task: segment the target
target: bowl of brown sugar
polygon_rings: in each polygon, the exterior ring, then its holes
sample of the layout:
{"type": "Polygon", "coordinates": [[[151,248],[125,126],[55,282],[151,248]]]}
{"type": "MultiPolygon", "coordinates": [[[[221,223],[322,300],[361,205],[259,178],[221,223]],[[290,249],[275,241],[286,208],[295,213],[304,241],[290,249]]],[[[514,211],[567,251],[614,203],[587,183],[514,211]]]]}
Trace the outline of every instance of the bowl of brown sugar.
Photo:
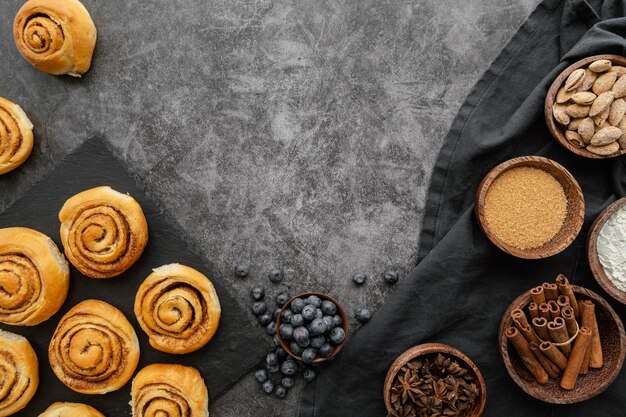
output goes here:
{"type": "Polygon", "coordinates": [[[519,258],[532,259],[546,258],[562,251],[572,243],[580,231],[584,220],[585,207],[583,194],[576,180],[565,168],[556,162],[547,158],[534,156],[525,156],[506,161],[492,169],[484,178],[480,184],[476,196],[475,211],[478,221],[489,240],[503,251],[519,258]]]}

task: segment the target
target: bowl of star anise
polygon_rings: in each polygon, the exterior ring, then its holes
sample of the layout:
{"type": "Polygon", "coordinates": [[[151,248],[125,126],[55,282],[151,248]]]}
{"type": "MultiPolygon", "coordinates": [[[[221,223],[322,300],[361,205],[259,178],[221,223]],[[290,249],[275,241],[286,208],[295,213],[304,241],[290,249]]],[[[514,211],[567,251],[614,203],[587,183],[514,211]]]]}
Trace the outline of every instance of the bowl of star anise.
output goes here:
{"type": "Polygon", "coordinates": [[[460,351],[447,345],[435,343],[429,343],[416,346],[406,351],[397,358],[388,370],[384,387],[384,399],[388,417],[478,417],[482,414],[486,400],[486,387],[483,377],[474,363],[460,351]]]}

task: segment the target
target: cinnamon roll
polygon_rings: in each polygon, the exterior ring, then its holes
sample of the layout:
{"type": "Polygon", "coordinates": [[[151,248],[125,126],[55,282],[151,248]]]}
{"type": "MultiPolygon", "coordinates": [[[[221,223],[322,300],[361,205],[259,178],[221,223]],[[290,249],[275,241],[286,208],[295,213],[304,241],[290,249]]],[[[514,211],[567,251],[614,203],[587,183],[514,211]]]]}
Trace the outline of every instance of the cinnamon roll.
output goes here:
{"type": "Polygon", "coordinates": [[[4,98],[0,97],[0,175],[4,174],[13,170],[25,162],[30,155],[33,147],[33,125],[23,110],[20,106],[4,98]]]}
{"type": "Polygon", "coordinates": [[[41,417],[105,417],[104,415],[94,408],[86,404],[65,402],[55,402],[43,413],[38,416],[41,417]]]}
{"type": "Polygon", "coordinates": [[[37,389],[39,381],[38,368],[38,361],[35,352],[27,339],[19,335],[0,330],[0,417],[4,417],[14,414],[25,407],[33,397],[37,389]]]}
{"type": "Polygon", "coordinates": [[[170,264],[155,269],[144,281],[141,285],[136,296],[134,310],[139,323],[142,328],[148,335],[151,346],[160,351],[176,354],[188,353],[200,349],[212,338],[218,328],[221,312],[219,300],[213,285],[208,278],[193,268],[178,264],[170,264]]]}
{"type": "Polygon", "coordinates": [[[67,258],[83,274],[92,278],[110,278],[121,274],[131,267],[140,257],[148,241],[148,226],[140,205],[129,195],[118,192],[107,186],[103,186],[84,191],[68,199],[59,213],[61,239],[67,258]]]}
{"type": "Polygon", "coordinates": [[[33,326],[45,321],[58,311],[66,299],[69,286],[69,268],[65,259],[53,241],[47,236],[35,230],[21,227],[0,229],[0,322],[13,325],[33,326]]]}
{"type": "Polygon", "coordinates": [[[97,36],[96,28],[86,8],[77,0],[28,0],[17,13],[13,23],[14,40],[19,51],[27,62],[40,70],[54,75],[67,74],[78,77],[85,73],[89,70],[97,36]]]}
{"type": "Polygon", "coordinates": [[[61,320],[51,339],[48,352],[50,364],[57,377],[67,386],[73,390],[85,394],[102,394],[120,389],[130,379],[139,361],[140,348],[134,329],[123,314],[116,308],[104,302],[96,300],[86,300],[73,307],[61,320]]]}
{"type": "Polygon", "coordinates": [[[132,417],[208,417],[208,390],[200,373],[195,368],[179,365],[154,364],[146,367],[137,374],[132,383],[131,393],[132,417]]]}

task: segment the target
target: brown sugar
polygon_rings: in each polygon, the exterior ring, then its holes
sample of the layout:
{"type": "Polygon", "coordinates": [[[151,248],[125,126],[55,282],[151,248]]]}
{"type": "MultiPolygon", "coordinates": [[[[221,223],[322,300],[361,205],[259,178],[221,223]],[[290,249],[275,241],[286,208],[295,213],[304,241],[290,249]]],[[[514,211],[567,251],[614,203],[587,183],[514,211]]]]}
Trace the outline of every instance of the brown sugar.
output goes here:
{"type": "Polygon", "coordinates": [[[517,167],[505,172],[497,177],[490,186],[485,197],[485,218],[488,228],[498,239],[507,244],[523,250],[539,247],[548,242],[556,235],[563,226],[567,211],[567,200],[562,186],[552,175],[542,169],[527,167],[517,167]]]}

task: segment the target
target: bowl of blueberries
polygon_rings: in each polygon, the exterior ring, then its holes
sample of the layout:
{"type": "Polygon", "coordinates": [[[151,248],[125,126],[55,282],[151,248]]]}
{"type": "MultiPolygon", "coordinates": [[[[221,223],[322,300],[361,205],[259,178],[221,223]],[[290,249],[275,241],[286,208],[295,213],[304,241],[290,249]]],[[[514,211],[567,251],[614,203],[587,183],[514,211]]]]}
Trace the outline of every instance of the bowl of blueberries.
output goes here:
{"type": "Polygon", "coordinates": [[[314,292],[308,292],[296,296],[287,301],[282,308],[277,318],[276,324],[278,340],[285,351],[295,359],[310,364],[318,364],[332,360],[341,350],[346,342],[348,330],[348,321],[345,311],[336,300],[325,294],[314,292]]]}

